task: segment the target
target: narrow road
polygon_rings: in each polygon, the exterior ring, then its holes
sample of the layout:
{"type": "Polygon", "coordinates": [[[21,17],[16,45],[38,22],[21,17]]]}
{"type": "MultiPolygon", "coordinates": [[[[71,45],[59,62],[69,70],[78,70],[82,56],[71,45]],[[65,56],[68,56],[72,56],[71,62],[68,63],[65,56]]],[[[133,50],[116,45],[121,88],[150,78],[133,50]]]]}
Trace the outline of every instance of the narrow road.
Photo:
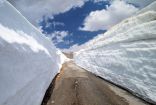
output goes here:
{"type": "Polygon", "coordinates": [[[99,78],[83,69],[74,64],[71,60],[70,62],[65,63],[62,68],[60,73],[56,78],[54,82],[54,85],[53,90],[51,96],[49,96],[49,98],[46,103],[42,103],[42,105],[148,105],[148,104],[138,99],[127,92],[99,78]]]}

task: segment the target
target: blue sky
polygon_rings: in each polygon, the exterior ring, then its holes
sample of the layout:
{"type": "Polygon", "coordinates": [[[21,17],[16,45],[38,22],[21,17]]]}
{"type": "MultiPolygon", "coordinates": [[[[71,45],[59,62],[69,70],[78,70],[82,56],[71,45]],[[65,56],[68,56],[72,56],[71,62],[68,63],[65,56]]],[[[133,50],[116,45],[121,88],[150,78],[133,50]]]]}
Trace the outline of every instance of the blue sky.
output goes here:
{"type": "Polygon", "coordinates": [[[45,33],[45,35],[52,35],[50,34],[56,31],[67,31],[68,33],[68,34],[65,38],[64,36],[64,41],[59,43],[56,43],[56,46],[59,48],[68,48],[73,45],[75,44],[79,44],[79,45],[84,43],[96,36],[98,34],[106,32],[104,31],[106,30],[101,30],[93,32],[79,30],[79,27],[82,26],[83,22],[85,18],[91,11],[105,9],[107,4],[108,6],[109,4],[109,2],[108,1],[97,3],[96,3],[89,1],[84,4],[83,7],[79,8],[74,8],[67,12],[59,14],[60,15],[55,15],[53,19],[50,18],[46,19],[42,18],[44,19],[40,22],[40,24],[42,27],[43,33],[45,33]],[[53,23],[61,23],[57,25],[56,25],[53,23]],[[48,23],[48,27],[47,25],[48,23]]]}
{"type": "Polygon", "coordinates": [[[42,31],[45,35],[46,36],[50,38],[55,45],[57,47],[61,49],[66,49],[71,48],[74,46],[78,46],[85,43],[90,40],[97,35],[105,32],[113,26],[118,23],[124,19],[129,17],[135,14],[139,9],[143,8],[155,0],[7,0],[10,2],[27,18],[30,22],[42,31]]]}

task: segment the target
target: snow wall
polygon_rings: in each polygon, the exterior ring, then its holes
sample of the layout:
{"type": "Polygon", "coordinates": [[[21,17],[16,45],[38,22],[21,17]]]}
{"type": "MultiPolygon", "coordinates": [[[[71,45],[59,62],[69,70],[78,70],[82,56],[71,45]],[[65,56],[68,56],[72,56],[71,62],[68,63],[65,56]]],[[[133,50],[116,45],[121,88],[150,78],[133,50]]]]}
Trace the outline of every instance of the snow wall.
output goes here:
{"type": "Polygon", "coordinates": [[[47,39],[31,24],[8,2],[3,0],[0,0],[0,105],[40,105],[44,96],[45,92],[55,75],[58,73],[62,63],[64,59],[64,55],[58,50],[53,46],[51,41],[47,39]]]}
{"type": "MultiPolygon", "coordinates": [[[[147,11],[147,9],[145,10],[148,12],[144,12],[140,14],[139,13],[135,16],[132,17],[125,20],[113,27],[105,33],[102,35],[100,35],[87,43],[83,46],[87,46],[85,48],[80,50],[80,51],[74,53],[74,59],[76,64],[89,71],[99,76],[120,86],[127,89],[136,95],[151,103],[155,103],[156,105],[156,13],[153,9],[147,11]]],[[[156,8],[156,2],[151,5],[156,8]]]]}

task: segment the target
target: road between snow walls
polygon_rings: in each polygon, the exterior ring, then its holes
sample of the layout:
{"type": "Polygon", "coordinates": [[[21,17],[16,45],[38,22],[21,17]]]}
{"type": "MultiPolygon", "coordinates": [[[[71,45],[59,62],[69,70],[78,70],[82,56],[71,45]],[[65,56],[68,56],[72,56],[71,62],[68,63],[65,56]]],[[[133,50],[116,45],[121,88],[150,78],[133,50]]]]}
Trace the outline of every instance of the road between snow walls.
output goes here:
{"type": "MultiPolygon", "coordinates": [[[[139,99],[133,95],[122,89],[112,84],[105,80],[100,78],[84,69],[78,66],[71,60],[69,61],[64,63],[60,72],[53,81],[49,87],[46,93],[42,103],[41,105],[149,105],[148,103],[139,99]]],[[[65,54],[68,55],[72,55],[70,54],[65,54]]]]}
{"type": "Polygon", "coordinates": [[[153,3],[136,14],[136,15],[125,20],[113,27],[105,33],[104,34],[94,38],[94,39],[85,44],[86,47],[77,52],[75,52],[74,57],[75,63],[81,67],[111,82],[128,90],[132,93],[141,98],[151,103],[156,104],[156,2],[153,2],[153,3]]]}
{"type": "Polygon", "coordinates": [[[58,50],[52,45],[51,41],[47,39],[30,23],[8,2],[4,0],[0,0],[0,105],[40,105],[44,96],[45,92],[52,80],[59,71],[65,59],[65,56],[58,50]]]}
{"type": "MultiPolygon", "coordinates": [[[[123,87],[129,90],[138,96],[149,102],[154,103],[156,102],[156,81],[156,74],[155,70],[156,66],[156,40],[155,42],[156,36],[156,11],[155,13],[156,2],[147,8],[146,8],[139,13],[135,16],[131,18],[127,19],[114,27],[109,31],[103,35],[96,38],[86,44],[86,48],[74,54],[74,60],[76,64],[85,69],[105,79],[123,87]]],[[[43,34],[36,29],[31,23],[27,21],[25,17],[18,11],[8,2],[4,0],[0,0],[0,94],[0,105],[40,105],[47,89],[49,85],[55,76],[59,73],[63,63],[67,60],[65,56],[52,44],[50,40],[46,39],[43,34]]],[[[77,90],[77,85],[79,85],[79,82],[72,82],[76,88],[73,89],[77,90]]],[[[84,84],[84,81],[80,81],[80,83],[84,84]]]]}

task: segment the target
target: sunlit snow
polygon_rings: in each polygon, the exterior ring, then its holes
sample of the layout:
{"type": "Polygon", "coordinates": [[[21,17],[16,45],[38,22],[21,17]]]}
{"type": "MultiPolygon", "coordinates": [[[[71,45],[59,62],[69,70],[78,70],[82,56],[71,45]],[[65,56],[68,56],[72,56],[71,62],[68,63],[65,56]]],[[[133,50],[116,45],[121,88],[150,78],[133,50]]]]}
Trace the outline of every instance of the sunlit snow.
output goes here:
{"type": "MultiPolygon", "coordinates": [[[[156,67],[156,12],[152,9],[151,8],[140,14],[136,14],[136,16],[134,16],[125,20],[113,27],[104,34],[100,35],[87,43],[83,46],[87,46],[82,50],[76,52],[74,57],[76,64],[99,76],[125,88],[126,88],[138,96],[150,102],[156,102],[156,67]]],[[[156,1],[155,3],[155,8],[156,6],[156,1]]]]}
{"type": "Polygon", "coordinates": [[[0,94],[0,105],[40,105],[44,96],[45,92],[52,80],[59,71],[65,58],[65,57],[59,50],[55,48],[51,41],[47,39],[32,25],[10,4],[6,1],[2,1],[4,2],[0,2],[0,94]]]}

